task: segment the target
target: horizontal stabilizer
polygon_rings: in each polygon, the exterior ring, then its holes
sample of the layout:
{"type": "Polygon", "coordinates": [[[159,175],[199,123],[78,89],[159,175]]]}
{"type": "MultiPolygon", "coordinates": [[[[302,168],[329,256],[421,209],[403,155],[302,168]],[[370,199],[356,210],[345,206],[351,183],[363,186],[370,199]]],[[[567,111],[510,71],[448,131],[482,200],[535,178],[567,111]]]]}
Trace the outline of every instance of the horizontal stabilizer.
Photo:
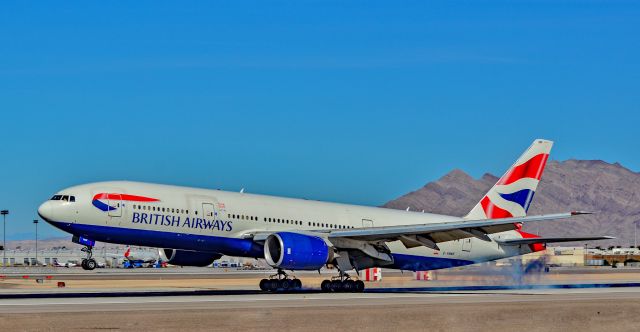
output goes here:
{"type": "Polygon", "coordinates": [[[549,237],[529,238],[515,239],[499,240],[498,242],[503,245],[524,245],[540,243],[549,243],[568,242],[583,241],[602,240],[606,240],[615,239],[614,237],[608,236],[575,236],[573,237],[549,237]]]}

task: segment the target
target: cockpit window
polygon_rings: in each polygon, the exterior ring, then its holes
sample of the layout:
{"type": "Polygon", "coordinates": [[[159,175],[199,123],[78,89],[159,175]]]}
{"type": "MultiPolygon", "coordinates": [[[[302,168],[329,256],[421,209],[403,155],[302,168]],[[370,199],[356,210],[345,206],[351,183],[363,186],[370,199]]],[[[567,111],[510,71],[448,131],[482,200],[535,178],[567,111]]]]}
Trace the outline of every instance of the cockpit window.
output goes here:
{"type": "Polygon", "coordinates": [[[75,202],[75,196],[65,195],[54,195],[51,199],[51,200],[58,201],[60,200],[70,202],[75,202]]]}

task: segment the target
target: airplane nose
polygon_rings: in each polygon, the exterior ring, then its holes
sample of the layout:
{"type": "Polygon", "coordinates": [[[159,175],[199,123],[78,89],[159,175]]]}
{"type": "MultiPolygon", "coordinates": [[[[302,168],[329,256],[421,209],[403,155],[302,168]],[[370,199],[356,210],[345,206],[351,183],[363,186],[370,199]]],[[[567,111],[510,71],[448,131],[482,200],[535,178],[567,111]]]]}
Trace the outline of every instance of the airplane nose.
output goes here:
{"type": "Polygon", "coordinates": [[[52,207],[50,201],[45,202],[39,206],[38,210],[38,214],[42,219],[46,221],[50,221],[51,219],[52,211],[52,207]]]}

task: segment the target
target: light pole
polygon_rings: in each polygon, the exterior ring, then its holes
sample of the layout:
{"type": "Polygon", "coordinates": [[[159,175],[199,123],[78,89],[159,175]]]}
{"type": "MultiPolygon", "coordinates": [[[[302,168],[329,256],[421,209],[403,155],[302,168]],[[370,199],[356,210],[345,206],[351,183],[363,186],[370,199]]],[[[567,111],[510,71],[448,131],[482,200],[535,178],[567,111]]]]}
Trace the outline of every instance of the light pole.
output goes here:
{"type": "Polygon", "coordinates": [[[3,260],[2,265],[3,263],[3,269],[6,268],[6,221],[6,215],[9,214],[9,210],[1,210],[0,213],[3,217],[3,260]]]}
{"type": "Polygon", "coordinates": [[[638,221],[634,222],[634,246],[637,250],[638,247],[637,246],[637,225],[638,221]]]}
{"type": "Polygon", "coordinates": [[[37,220],[33,220],[33,222],[35,225],[35,232],[36,230],[35,237],[35,254],[36,266],[39,266],[38,257],[38,220],[36,219],[37,220]]]}

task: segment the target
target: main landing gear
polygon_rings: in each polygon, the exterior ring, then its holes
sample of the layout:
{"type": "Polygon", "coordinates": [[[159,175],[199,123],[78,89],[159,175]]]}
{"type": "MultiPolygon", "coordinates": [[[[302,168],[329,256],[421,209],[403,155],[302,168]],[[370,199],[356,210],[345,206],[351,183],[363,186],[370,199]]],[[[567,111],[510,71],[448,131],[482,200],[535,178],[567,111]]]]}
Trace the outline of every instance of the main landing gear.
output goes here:
{"type": "Polygon", "coordinates": [[[363,292],[365,288],[364,282],[360,280],[352,280],[348,274],[341,272],[339,276],[332,277],[331,280],[326,280],[322,281],[321,286],[321,290],[324,292],[349,292],[354,293],[359,292],[363,292]]]}
{"type": "Polygon", "coordinates": [[[87,258],[83,259],[81,265],[84,270],[93,270],[97,267],[97,263],[96,262],[92,257],[92,246],[86,246],[80,251],[86,252],[87,258]]]}
{"type": "Polygon", "coordinates": [[[302,289],[302,283],[299,279],[295,278],[290,278],[282,269],[278,269],[278,272],[267,279],[262,279],[259,285],[261,290],[266,291],[274,292],[281,291],[285,292],[288,291],[296,291],[302,289]]]}

